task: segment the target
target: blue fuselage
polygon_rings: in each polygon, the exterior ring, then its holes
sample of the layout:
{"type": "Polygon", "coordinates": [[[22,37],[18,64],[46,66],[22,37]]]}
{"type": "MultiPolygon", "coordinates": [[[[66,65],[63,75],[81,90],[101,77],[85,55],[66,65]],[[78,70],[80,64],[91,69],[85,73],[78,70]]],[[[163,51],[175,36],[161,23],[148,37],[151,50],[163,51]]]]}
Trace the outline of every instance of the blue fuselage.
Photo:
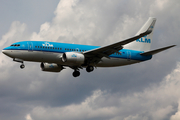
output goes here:
{"type": "MultiPolygon", "coordinates": [[[[68,52],[76,52],[81,53],[98,48],[101,46],[80,45],[78,44],[59,43],[55,42],[39,41],[21,41],[23,42],[18,42],[13,44],[10,46],[3,49],[4,53],[8,56],[12,58],[16,58],[25,61],[42,62],[55,63],[63,65],[67,65],[66,64],[62,62],[61,58],[63,53],[68,52]]],[[[124,49],[123,49],[118,52],[120,53],[116,53],[109,55],[110,59],[105,57],[103,57],[101,61],[97,64],[97,67],[110,67],[126,65],[140,62],[148,60],[152,58],[152,55],[148,56],[144,56],[139,54],[144,52],[143,51],[139,51],[124,49]]]]}

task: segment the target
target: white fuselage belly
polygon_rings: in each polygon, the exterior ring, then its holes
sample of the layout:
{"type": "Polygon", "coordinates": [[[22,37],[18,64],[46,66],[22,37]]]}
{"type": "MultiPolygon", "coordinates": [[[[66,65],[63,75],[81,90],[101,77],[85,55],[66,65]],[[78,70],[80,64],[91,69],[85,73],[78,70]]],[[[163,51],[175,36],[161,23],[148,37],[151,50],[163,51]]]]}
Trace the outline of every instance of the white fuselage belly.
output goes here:
{"type": "MultiPolygon", "coordinates": [[[[13,58],[17,58],[21,59],[25,61],[38,62],[57,63],[58,64],[63,65],[67,66],[66,65],[63,61],[62,63],[61,56],[62,58],[62,53],[49,52],[39,51],[35,51],[19,50],[9,50],[9,55],[7,55],[13,58]]],[[[134,60],[118,58],[109,58],[111,59],[103,57],[101,61],[97,64],[94,66],[99,67],[113,67],[127,65],[137,63],[142,61],[134,60]]]]}

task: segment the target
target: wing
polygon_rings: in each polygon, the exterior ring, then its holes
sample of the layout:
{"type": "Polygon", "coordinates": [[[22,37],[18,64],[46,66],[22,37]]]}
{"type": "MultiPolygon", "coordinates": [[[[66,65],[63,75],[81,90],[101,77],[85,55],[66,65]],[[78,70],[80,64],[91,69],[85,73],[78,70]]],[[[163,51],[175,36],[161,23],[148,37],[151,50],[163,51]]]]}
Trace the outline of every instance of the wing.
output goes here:
{"type": "Polygon", "coordinates": [[[142,37],[151,33],[152,31],[150,27],[149,26],[148,30],[143,33],[140,34],[131,38],[118,42],[113,44],[98,48],[84,52],[84,54],[86,57],[88,61],[88,64],[93,63],[95,64],[99,62],[103,56],[104,57],[109,58],[109,54],[110,55],[114,53],[119,53],[119,50],[123,49],[123,45],[125,45],[138,39],[142,37]]]}
{"type": "Polygon", "coordinates": [[[123,45],[125,45],[136,40],[149,34],[152,32],[153,28],[152,26],[154,25],[155,21],[153,18],[150,18],[147,22],[143,27],[143,28],[140,33],[133,37],[119,42],[113,44],[98,48],[84,52],[82,53],[85,55],[86,59],[86,64],[97,64],[100,60],[101,62],[101,58],[104,57],[109,58],[109,54],[110,55],[114,53],[119,53],[119,50],[123,49],[123,45]]]}

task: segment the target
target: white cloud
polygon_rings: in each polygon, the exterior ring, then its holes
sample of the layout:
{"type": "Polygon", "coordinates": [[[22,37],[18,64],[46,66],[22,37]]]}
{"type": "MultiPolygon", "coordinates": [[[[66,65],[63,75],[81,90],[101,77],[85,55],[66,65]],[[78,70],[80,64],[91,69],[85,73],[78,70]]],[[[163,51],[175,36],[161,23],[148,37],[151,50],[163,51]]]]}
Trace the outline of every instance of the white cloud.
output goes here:
{"type": "Polygon", "coordinates": [[[11,26],[8,32],[4,35],[3,35],[1,40],[0,41],[0,47],[4,46],[2,47],[12,44],[14,42],[26,40],[26,38],[30,37],[28,35],[27,29],[27,25],[25,23],[21,23],[18,21],[14,21],[11,25],[11,26]]]}
{"type": "Polygon", "coordinates": [[[162,9],[166,8],[166,6],[169,1],[167,0],[156,0],[155,2],[155,6],[156,4],[157,6],[160,10],[164,10],[162,9]]]}
{"type": "MultiPolygon", "coordinates": [[[[15,42],[27,40],[29,38],[30,34],[28,33],[27,26],[25,23],[21,23],[18,21],[14,21],[11,25],[11,26],[8,32],[4,35],[3,35],[1,40],[0,41],[0,46],[1,50],[5,47],[9,46],[13,43],[15,42]]],[[[11,59],[6,56],[1,52],[0,55],[0,69],[1,73],[0,71],[1,78],[0,80],[6,80],[11,78],[10,74],[9,76],[9,71],[11,71],[15,65],[13,61],[12,63],[12,59],[11,59]],[[7,69],[4,69],[5,68],[7,69]]]]}
{"type": "Polygon", "coordinates": [[[171,118],[171,120],[175,120],[180,117],[179,116],[179,111],[174,115],[172,117],[171,114],[175,113],[177,109],[177,108],[176,104],[174,107],[174,103],[175,103],[179,100],[180,96],[178,90],[179,92],[180,80],[179,82],[180,74],[180,63],[178,63],[177,68],[173,70],[170,74],[167,75],[161,83],[157,85],[153,85],[145,89],[144,91],[140,92],[134,92],[130,94],[124,96],[120,96],[119,93],[116,93],[112,94],[106,91],[97,90],[93,92],[93,94],[85,99],[84,101],[79,104],[73,104],[62,107],[44,107],[42,106],[36,107],[32,110],[31,115],[36,119],[41,120],[47,120],[51,119],[52,120],[61,119],[65,120],[76,119],[82,120],[80,119],[93,119],[97,118],[106,119],[116,120],[118,119],[131,120],[135,120],[140,119],[147,120],[151,119],[156,120],[156,119],[161,120],[171,118]]]}
{"type": "Polygon", "coordinates": [[[179,120],[180,118],[180,102],[178,102],[178,110],[175,114],[171,116],[170,120],[179,120]]]}
{"type": "Polygon", "coordinates": [[[129,37],[128,34],[132,32],[131,27],[132,25],[137,26],[133,24],[140,20],[134,18],[127,15],[121,15],[121,18],[116,12],[112,12],[119,8],[118,7],[112,8],[109,7],[109,2],[107,1],[100,1],[96,3],[98,5],[94,5],[94,1],[86,1],[72,0],[68,1],[64,0],[61,0],[58,5],[56,10],[55,13],[56,16],[53,18],[52,22],[47,22],[41,25],[41,27],[39,33],[34,32],[31,37],[32,40],[47,40],[52,41],[74,43],[96,45],[102,45],[109,44],[113,42],[119,41],[120,39],[129,37]],[[103,4],[104,6],[102,7],[98,7],[103,4]],[[108,7],[108,8],[105,8],[105,6],[108,7]]]}
{"type": "Polygon", "coordinates": [[[92,104],[96,104],[95,101],[95,100],[103,95],[102,91],[98,90],[96,91],[94,91],[93,95],[89,97],[84,101],[80,104],[74,104],[63,107],[58,107],[52,108],[50,107],[46,108],[41,106],[37,107],[34,108],[31,113],[33,117],[33,118],[41,120],[41,119],[45,120],[54,119],[52,120],[61,119],[65,120],[72,119],[80,119],[78,120],[97,118],[101,117],[105,118],[106,117],[115,115],[116,111],[117,113],[117,108],[113,107],[102,107],[104,108],[95,107],[97,106],[92,104]]]}
{"type": "Polygon", "coordinates": [[[32,119],[30,114],[27,114],[25,118],[27,120],[34,120],[32,119]]]}

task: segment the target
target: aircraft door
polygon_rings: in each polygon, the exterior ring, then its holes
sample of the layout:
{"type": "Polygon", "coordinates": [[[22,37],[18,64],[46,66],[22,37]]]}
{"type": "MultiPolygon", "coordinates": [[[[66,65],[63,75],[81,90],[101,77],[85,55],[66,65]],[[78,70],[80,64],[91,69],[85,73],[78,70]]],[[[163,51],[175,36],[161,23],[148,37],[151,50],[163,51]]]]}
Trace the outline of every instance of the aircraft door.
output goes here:
{"type": "Polygon", "coordinates": [[[129,51],[127,51],[127,60],[130,60],[131,58],[131,52],[129,51]]]}
{"type": "Polygon", "coordinates": [[[32,42],[28,42],[28,49],[29,51],[33,51],[33,43],[32,42]]]}

